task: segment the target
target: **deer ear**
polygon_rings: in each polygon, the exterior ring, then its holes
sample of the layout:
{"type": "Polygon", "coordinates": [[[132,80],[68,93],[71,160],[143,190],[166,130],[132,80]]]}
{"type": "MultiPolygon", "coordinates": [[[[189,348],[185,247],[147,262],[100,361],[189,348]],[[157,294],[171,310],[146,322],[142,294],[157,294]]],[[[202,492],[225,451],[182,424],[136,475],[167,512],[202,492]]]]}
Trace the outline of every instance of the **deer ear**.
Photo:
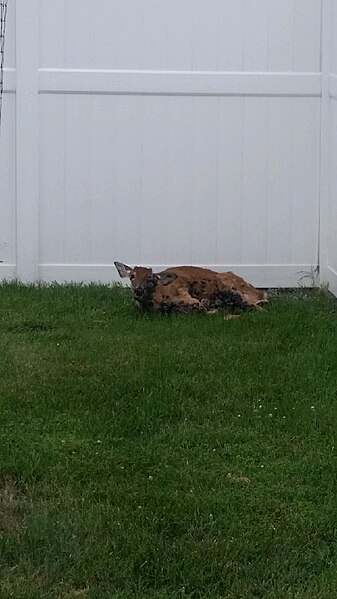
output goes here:
{"type": "Polygon", "coordinates": [[[114,264],[121,278],[130,278],[130,276],[133,272],[134,269],[122,263],[118,262],[114,262],[114,264]]]}
{"type": "Polygon", "coordinates": [[[156,274],[157,279],[160,284],[165,286],[171,283],[175,280],[177,279],[177,275],[175,273],[169,272],[164,271],[164,272],[156,274]]]}

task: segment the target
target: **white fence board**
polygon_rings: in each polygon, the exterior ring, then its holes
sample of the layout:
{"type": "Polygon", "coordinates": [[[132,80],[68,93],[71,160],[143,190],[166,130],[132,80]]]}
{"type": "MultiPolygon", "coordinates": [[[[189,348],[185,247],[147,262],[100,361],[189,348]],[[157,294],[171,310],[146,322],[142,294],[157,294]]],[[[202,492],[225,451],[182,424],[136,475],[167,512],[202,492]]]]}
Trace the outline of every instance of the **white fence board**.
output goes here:
{"type": "Polygon", "coordinates": [[[6,42],[5,87],[5,93],[3,99],[3,119],[0,140],[0,252],[0,279],[13,277],[16,272],[16,174],[15,136],[16,102],[14,93],[16,84],[15,70],[16,58],[16,42],[15,27],[16,13],[15,0],[13,0],[8,11],[6,42]]]}
{"type": "Polygon", "coordinates": [[[39,192],[39,116],[38,85],[38,26],[39,0],[32,0],[28,3],[24,0],[16,0],[16,35],[17,39],[16,50],[16,151],[16,260],[18,278],[25,281],[35,280],[38,276],[38,256],[39,234],[38,226],[39,216],[38,196],[39,192]]]}
{"type": "Polygon", "coordinates": [[[301,96],[308,97],[321,95],[321,76],[317,73],[251,73],[179,72],[147,71],[114,71],[81,69],[83,70],[41,69],[39,73],[39,85],[40,93],[94,94],[188,95],[208,96],[216,95],[220,96],[239,95],[250,96],[301,96]]]}
{"type": "Polygon", "coordinates": [[[336,0],[331,0],[332,4],[331,13],[331,30],[330,28],[331,33],[330,38],[331,44],[329,44],[331,49],[331,54],[330,58],[331,66],[331,72],[337,75],[337,4],[336,0]]]}
{"type": "Polygon", "coordinates": [[[15,68],[16,64],[16,0],[9,0],[8,5],[7,19],[6,26],[6,44],[5,48],[6,54],[6,67],[11,69],[15,68]]]}
{"type": "Polygon", "coordinates": [[[0,279],[3,273],[3,264],[14,265],[16,261],[15,242],[16,244],[15,221],[15,189],[16,185],[15,176],[15,98],[14,94],[6,93],[3,99],[3,111],[6,117],[3,122],[0,141],[1,146],[0,157],[0,180],[1,184],[0,195],[0,279]]]}
{"type": "Polygon", "coordinates": [[[322,173],[321,196],[320,256],[321,280],[337,297],[337,171],[337,60],[336,56],[337,44],[337,0],[325,0],[323,13],[324,17],[323,27],[324,37],[322,62],[323,66],[322,78],[323,82],[322,113],[322,173]]]}
{"type": "Polygon", "coordinates": [[[329,255],[328,266],[336,278],[331,280],[336,290],[337,276],[337,102],[334,98],[331,105],[331,129],[332,133],[331,146],[331,178],[330,201],[330,229],[328,233],[329,237],[329,255]]]}
{"type": "Polygon", "coordinates": [[[149,264],[168,264],[176,262],[266,265],[271,257],[273,263],[315,264],[317,259],[319,151],[319,99],[300,98],[248,98],[239,101],[235,98],[143,96],[96,96],[86,95],[64,96],[44,95],[41,99],[41,190],[40,194],[41,226],[40,263],[110,264],[114,258],[137,260],[149,264]],[[312,216],[303,220],[304,211],[312,216]],[[274,151],[274,163],[268,160],[274,151]],[[275,206],[275,189],[279,203],[275,206]],[[289,240],[285,248],[281,240],[289,240]],[[274,179],[275,169],[280,171],[274,179]]]}
{"type": "Polygon", "coordinates": [[[240,71],[244,70],[271,71],[276,69],[283,71],[320,71],[320,34],[321,0],[113,0],[72,0],[66,3],[62,0],[41,0],[40,5],[40,67],[145,70],[173,70],[240,71]]]}

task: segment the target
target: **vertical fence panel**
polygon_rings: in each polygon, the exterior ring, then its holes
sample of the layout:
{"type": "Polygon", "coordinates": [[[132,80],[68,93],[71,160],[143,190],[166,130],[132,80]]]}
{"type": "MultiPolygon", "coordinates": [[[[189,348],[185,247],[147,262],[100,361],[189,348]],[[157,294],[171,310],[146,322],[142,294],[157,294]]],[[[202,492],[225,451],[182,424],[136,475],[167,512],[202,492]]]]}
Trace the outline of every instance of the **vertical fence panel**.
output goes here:
{"type": "Polygon", "coordinates": [[[39,85],[38,59],[39,29],[39,0],[17,0],[16,9],[16,150],[16,202],[17,234],[16,238],[17,258],[17,277],[23,281],[35,281],[38,277],[38,238],[39,156],[39,99],[38,95],[39,85]]]}
{"type": "Polygon", "coordinates": [[[323,19],[322,70],[322,96],[321,111],[322,115],[321,128],[321,196],[320,219],[320,262],[321,282],[325,285],[337,296],[337,154],[337,76],[336,59],[334,52],[336,48],[337,32],[337,0],[323,0],[323,19]]]}

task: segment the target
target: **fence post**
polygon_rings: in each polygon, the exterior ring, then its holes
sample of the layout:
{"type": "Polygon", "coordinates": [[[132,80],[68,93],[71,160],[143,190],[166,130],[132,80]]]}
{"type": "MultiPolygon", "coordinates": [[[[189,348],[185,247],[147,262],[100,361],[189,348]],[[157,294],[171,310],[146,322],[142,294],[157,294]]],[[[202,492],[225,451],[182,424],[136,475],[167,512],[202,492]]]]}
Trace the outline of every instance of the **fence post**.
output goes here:
{"type": "Polygon", "coordinates": [[[39,148],[39,7],[39,0],[16,0],[16,67],[17,71],[16,94],[16,237],[17,279],[26,282],[32,282],[38,280],[38,255],[39,251],[38,228],[39,214],[38,210],[39,148]]]}
{"type": "Polygon", "coordinates": [[[327,268],[329,259],[329,232],[330,228],[329,221],[331,162],[331,145],[330,82],[331,62],[332,20],[333,13],[332,6],[332,0],[322,0],[322,27],[321,58],[322,86],[321,109],[321,129],[320,152],[320,219],[319,242],[319,258],[320,280],[321,284],[328,284],[327,268]]]}

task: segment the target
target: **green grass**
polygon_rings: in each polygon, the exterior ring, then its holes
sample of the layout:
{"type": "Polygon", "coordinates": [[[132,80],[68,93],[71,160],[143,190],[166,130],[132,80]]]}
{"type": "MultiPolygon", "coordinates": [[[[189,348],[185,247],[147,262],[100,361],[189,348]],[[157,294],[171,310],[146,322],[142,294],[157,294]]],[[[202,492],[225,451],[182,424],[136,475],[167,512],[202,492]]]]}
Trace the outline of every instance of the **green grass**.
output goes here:
{"type": "Polygon", "coordinates": [[[264,313],[244,314],[240,320],[226,322],[221,315],[180,317],[148,316],[134,312],[128,290],[95,286],[38,288],[13,285],[0,286],[0,599],[179,599],[336,599],[337,575],[337,305],[320,291],[276,296],[264,313]]]}

